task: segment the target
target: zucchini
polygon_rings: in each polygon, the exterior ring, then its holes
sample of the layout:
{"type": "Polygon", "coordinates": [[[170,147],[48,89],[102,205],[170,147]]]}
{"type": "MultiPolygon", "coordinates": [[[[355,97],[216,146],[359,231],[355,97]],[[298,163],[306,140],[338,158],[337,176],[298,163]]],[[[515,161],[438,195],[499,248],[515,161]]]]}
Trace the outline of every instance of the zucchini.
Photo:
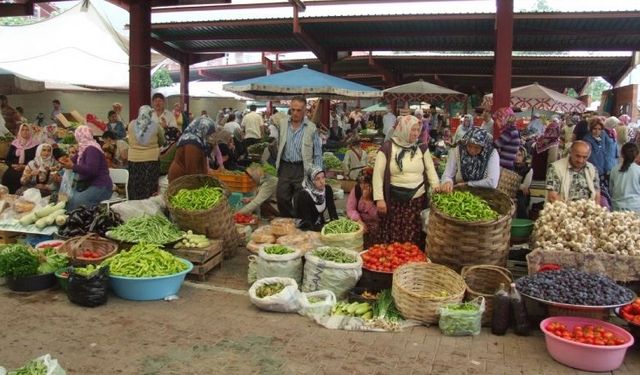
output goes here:
{"type": "Polygon", "coordinates": [[[57,217],[61,215],[64,215],[64,209],[61,209],[56,211],[45,217],[43,217],[37,220],[35,224],[37,228],[42,229],[48,226],[53,225],[57,217]]]}
{"type": "Polygon", "coordinates": [[[21,225],[26,226],[32,224],[38,219],[34,212],[32,212],[22,217],[19,221],[21,225]]]}
{"type": "Polygon", "coordinates": [[[66,202],[60,202],[60,203],[53,205],[55,204],[50,204],[36,211],[35,212],[35,216],[38,218],[43,218],[52,214],[52,213],[61,209],[64,210],[64,209],[66,202]]]}

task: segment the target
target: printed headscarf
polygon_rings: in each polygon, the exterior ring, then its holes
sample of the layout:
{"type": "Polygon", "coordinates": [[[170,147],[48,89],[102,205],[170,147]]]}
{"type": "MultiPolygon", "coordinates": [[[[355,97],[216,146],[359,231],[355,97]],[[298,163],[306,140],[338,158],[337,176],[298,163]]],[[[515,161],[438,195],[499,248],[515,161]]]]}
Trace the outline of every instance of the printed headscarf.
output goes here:
{"type": "Polygon", "coordinates": [[[192,121],[184,131],[177,144],[178,148],[179,147],[189,144],[196,145],[206,154],[210,153],[211,147],[207,141],[208,136],[215,131],[215,124],[213,120],[207,117],[199,117],[192,121]]]}
{"type": "Polygon", "coordinates": [[[46,168],[50,168],[49,169],[58,163],[54,158],[53,153],[53,149],[52,145],[46,143],[42,143],[37,147],[35,157],[32,161],[28,163],[29,168],[33,171],[46,171],[46,168]],[[49,147],[50,151],[49,155],[46,159],[42,157],[42,152],[45,147],[49,147]]]}
{"type": "Polygon", "coordinates": [[[31,127],[27,124],[22,124],[19,128],[15,139],[11,143],[16,149],[15,155],[18,157],[18,164],[25,164],[25,150],[30,149],[34,147],[39,144],[38,140],[34,138],[31,127]],[[24,126],[29,130],[29,134],[27,137],[23,137],[21,131],[24,126]]]}
{"type": "Polygon", "coordinates": [[[410,152],[410,156],[412,159],[415,155],[418,147],[417,138],[412,144],[410,141],[410,135],[412,127],[417,124],[421,124],[420,120],[414,116],[408,115],[398,117],[397,123],[391,139],[394,144],[400,148],[400,150],[396,156],[396,162],[399,169],[401,172],[403,169],[402,161],[406,152],[410,152]]]}
{"type": "Polygon", "coordinates": [[[305,176],[304,180],[302,184],[303,189],[310,195],[315,204],[319,209],[325,205],[325,189],[320,190],[315,186],[314,181],[317,175],[324,172],[322,169],[315,166],[311,166],[305,170],[305,176]]]}
{"type": "Polygon", "coordinates": [[[618,117],[618,118],[621,123],[625,126],[626,126],[630,123],[631,119],[627,114],[624,114],[618,117]]]}
{"type": "Polygon", "coordinates": [[[511,107],[502,107],[497,110],[494,114],[495,127],[500,133],[505,128],[510,121],[515,121],[515,114],[511,107]]]}
{"type": "Polygon", "coordinates": [[[153,109],[148,105],[142,105],[139,110],[138,116],[134,123],[134,135],[138,144],[143,145],[148,145],[152,135],[154,134],[159,125],[154,121],[152,119],[153,109]]]}
{"type": "Polygon", "coordinates": [[[537,139],[535,145],[535,149],[536,153],[540,154],[554,146],[558,145],[561,133],[560,130],[559,121],[551,121],[546,127],[542,136],[537,139]]]}
{"type": "Polygon", "coordinates": [[[93,137],[93,133],[89,127],[85,125],[81,125],[76,129],[74,134],[77,142],[78,142],[78,160],[80,160],[83,154],[89,147],[93,147],[100,151],[100,152],[104,154],[104,152],[99,144],[95,140],[93,137]]]}
{"type": "Polygon", "coordinates": [[[471,114],[467,114],[463,116],[462,123],[461,125],[465,131],[469,131],[473,126],[473,117],[471,114]]]}
{"type": "Polygon", "coordinates": [[[463,136],[461,144],[458,146],[460,158],[460,171],[464,182],[481,180],[486,177],[488,163],[494,149],[492,142],[492,138],[484,129],[473,127],[463,136]],[[482,146],[482,150],[477,156],[472,156],[468,153],[466,145],[472,144],[482,146]]]}

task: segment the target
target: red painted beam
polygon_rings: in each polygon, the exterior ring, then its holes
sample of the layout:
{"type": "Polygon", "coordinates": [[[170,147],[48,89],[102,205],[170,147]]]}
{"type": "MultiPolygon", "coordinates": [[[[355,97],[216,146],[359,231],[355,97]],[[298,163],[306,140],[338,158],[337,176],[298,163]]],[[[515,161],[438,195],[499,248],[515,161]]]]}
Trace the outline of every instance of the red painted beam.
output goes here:
{"type": "Polygon", "coordinates": [[[129,77],[129,106],[130,120],[136,117],[140,106],[150,103],[150,93],[151,81],[150,77],[151,59],[150,55],[151,43],[151,15],[149,3],[145,1],[137,1],[130,4],[130,46],[129,50],[130,54],[129,59],[130,70],[129,77]]]}
{"type": "Polygon", "coordinates": [[[300,24],[300,20],[298,14],[298,7],[293,7],[293,32],[294,36],[312,52],[313,52],[320,61],[324,63],[328,63],[328,57],[327,52],[324,47],[303,30],[300,24]]]}
{"type": "Polygon", "coordinates": [[[496,5],[497,9],[496,13],[495,34],[495,65],[493,81],[493,103],[492,112],[500,108],[510,106],[510,94],[511,86],[512,64],[513,32],[513,0],[496,0],[496,5]]]}
{"type": "Polygon", "coordinates": [[[25,3],[0,3],[0,17],[8,17],[29,16],[33,16],[34,12],[34,2],[29,2],[25,3]]]}

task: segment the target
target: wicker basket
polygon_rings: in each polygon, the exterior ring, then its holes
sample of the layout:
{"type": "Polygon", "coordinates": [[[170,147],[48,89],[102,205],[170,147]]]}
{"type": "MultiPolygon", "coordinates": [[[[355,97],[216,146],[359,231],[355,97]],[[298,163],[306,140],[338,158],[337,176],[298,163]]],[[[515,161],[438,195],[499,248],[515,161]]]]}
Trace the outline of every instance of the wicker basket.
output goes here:
{"type": "Polygon", "coordinates": [[[392,295],[399,311],[404,318],[417,320],[429,324],[437,323],[439,318],[439,308],[445,304],[462,302],[466,287],[463,277],[446,267],[438,264],[420,262],[418,263],[411,263],[401,266],[394,271],[392,285],[392,295]]]}
{"type": "Polygon", "coordinates": [[[516,195],[521,183],[522,177],[517,173],[511,170],[504,168],[500,168],[500,176],[498,185],[497,190],[501,191],[512,199],[516,199],[516,195]]]}
{"type": "Polygon", "coordinates": [[[495,189],[471,187],[455,188],[461,191],[468,191],[482,198],[500,215],[498,220],[478,222],[461,221],[448,216],[432,205],[430,210],[427,231],[427,252],[431,260],[436,263],[445,265],[458,272],[465,266],[486,264],[506,266],[510,243],[511,222],[515,207],[510,198],[503,193],[495,189]]]}
{"type": "Polygon", "coordinates": [[[101,237],[94,233],[90,233],[83,236],[79,236],[71,238],[66,241],[56,250],[61,253],[65,253],[69,256],[71,265],[76,265],[99,264],[104,260],[116,254],[118,250],[118,245],[112,241],[101,237]],[[81,256],[82,252],[88,249],[100,254],[101,256],[97,258],[85,258],[81,256]]]}
{"type": "Polygon", "coordinates": [[[491,324],[493,312],[493,301],[495,292],[499,289],[501,283],[508,287],[513,279],[510,271],[502,267],[491,265],[480,265],[476,266],[463,267],[461,274],[467,286],[466,293],[466,299],[471,300],[481,296],[485,297],[485,311],[482,318],[482,324],[486,326],[491,324]]]}
{"type": "Polygon", "coordinates": [[[225,257],[229,257],[234,256],[239,239],[233,218],[233,212],[227,201],[229,193],[225,185],[212,176],[199,174],[195,175],[186,175],[173,180],[169,185],[165,193],[164,198],[172,218],[181,230],[192,230],[194,233],[203,234],[212,239],[220,239],[224,241],[225,257]],[[171,202],[170,198],[176,194],[181,189],[195,189],[203,186],[221,187],[225,192],[224,196],[220,202],[211,208],[203,210],[186,210],[175,207],[171,202]]]}

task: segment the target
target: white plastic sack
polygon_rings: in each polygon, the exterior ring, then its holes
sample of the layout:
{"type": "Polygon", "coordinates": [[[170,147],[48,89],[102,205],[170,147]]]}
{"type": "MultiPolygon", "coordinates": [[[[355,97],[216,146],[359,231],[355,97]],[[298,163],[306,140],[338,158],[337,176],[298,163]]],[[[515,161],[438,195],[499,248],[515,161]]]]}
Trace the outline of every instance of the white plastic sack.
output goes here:
{"type": "Polygon", "coordinates": [[[263,310],[279,312],[297,312],[300,308],[300,293],[296,281],[290,278],[274,277],[257,280],[250,288],[249,293],[250,301],[257,307],[263,310]],[[261,298],[257,297],[256,293],[256,289],[263,285],[274,283],[279,283],[285,284],[285,288],[280,292],[274,295],[261,298]]]}
{"type": "Polygon", "coordinates": [[[257,266],[256,264],[257,258],[255,255],[251,255],[247,257],[249,262],[248,265],[247,279],[249,285],[253,284],[257,279],[257,266]]]}
{"type": "Polygon", "coordinates": [[[316,292],[302,293],[301,296],[301,309],[297,312],[302,315],[310,317],[316,315],[322,316],[330,314],[331,310],[336,303],[336,298],[334,293],[329,290],[321,290],[316,292]],[[321,299],[321,301],[313,303],[309,300],[316,299],[321,299]]]}
{"type": "Polygon", "coordinates": [[[39,204],[42,198],[40,190],[35,188],[28,188],[30,189],[26,189],[22,195],[22,198],[35,204],[39,204]]]}
{"type": "Polygon", "coordinates": [[[147,215],[151,216],[159,214],[164,214],[165,204],[162,196],[158,195],[144,200],[130,200],[115,204],[110,206],[112,210],[120,215],[121,219],[125,222],[131,219],[147,215]]]}
{"type": "Polygon", "coordinates": [[[256,261],[256,277],[259,279],[270,277],[286,277],[294,279],[299,285],[302,281],[302,274],[303,270],[302,257],[302,252],[294,248],[290,247],[295,252],[288,254],[278,255],[265,253],[264,249],[273,246],[283,246],[285,245],[263,244],[260,247],[256,261]]]}
{"type": "Polygon", "coordinates": [[[356,257],[356,262],[352,263],[339,263],[324,260],[314,255],[313,251],[305,253],[305,260],[302,289],[303,292],[310,292],[322,290],[329,290],[333,292],[338,300],[345,298],[348,291],[355,286],[362,274],[362,259],[360,253],[342,248],[345,252],[356,257]]]}
{"type": "Polygon", "coordinates": [[[320,238],[322,243],[327,246],[338,247],[345,248],[359,253],[359,252],[363,251],[364,241],[364,227],[360,224],[360,228],[358,231],[350,233],[332,234],[325,234],[324,226],[320,233],[320,238]]]}
{"type": "MultiPolygon", "coordinates": [[[[52,358],[49,353],[36,359],[43,362],[47,369],[46,375],[66,375],[66,371],[61,367],[57,360],[52,358]]],[[[0,375],[5,375],[7,372],[6,368],[0,367],[0,375]]]]}

